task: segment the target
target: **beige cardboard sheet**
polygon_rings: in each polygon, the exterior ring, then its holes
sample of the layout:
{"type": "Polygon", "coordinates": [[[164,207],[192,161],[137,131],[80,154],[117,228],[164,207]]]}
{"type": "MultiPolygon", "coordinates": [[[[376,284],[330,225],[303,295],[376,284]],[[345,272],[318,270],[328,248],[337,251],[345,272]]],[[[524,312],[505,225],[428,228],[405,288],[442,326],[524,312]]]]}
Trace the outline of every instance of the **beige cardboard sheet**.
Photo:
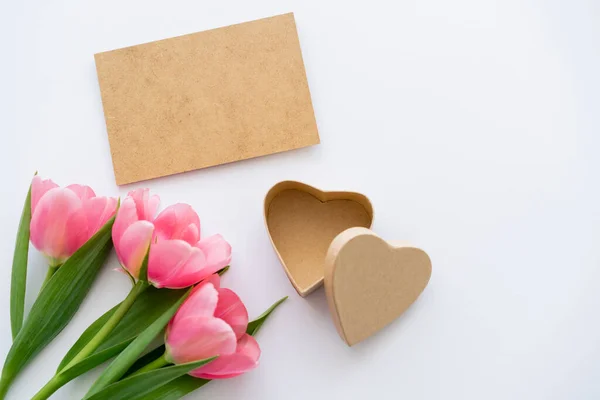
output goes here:
{"type": "Polygon", "coordinates": [[[114,169],[117,184],[124,184],[318,144],[319,138],[294,18],[292,13],[97,54],[95,58],[114,169]]]}

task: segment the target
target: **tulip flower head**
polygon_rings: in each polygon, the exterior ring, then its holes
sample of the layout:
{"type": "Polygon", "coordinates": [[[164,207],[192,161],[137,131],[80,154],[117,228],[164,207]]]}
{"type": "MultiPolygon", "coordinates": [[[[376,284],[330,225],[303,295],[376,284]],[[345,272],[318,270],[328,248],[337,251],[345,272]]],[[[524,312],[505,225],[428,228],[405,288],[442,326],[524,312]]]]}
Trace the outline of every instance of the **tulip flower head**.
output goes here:
{"type": "Polygon", "coordinates": [[[39,176],[35,176],[32,181],[31,192],[31,206],[30,239],[34,247],[44,254],[49,260],[52,267],[62,264],[103,226],[115,213],[117,206],[117,199],[110,197],[97,197],[92,189],[87,186],[75,184],[62,188],[51,180],[42,180],[39,176]]]}
{"type": "Polygon", "coordinates": [[[133,278],[138,279],[144,259],[148,253],[148,266],[147,273],[149,283],[158,288],[164,287],[172,289],[190,287],[228,265],[231,259],[231,248],[221,235],[214,235],[200,240],[200,220],[195,211],[187,204],[175,204],[168,207],[155,217],[160,201],[157,195],[150,196],[148,189],[138,189],[129,193],[122,203],[113,226],[113,240],[118,257],[122,266],[133,278]]]}
{"type": "Polygon", "coordinates": [[[246,333],[248,322],[248,314],[246,308],[238,296],[229,289],[220,287],[220,279],[218,275],[214,275],[197,286],[182,305],[169,323],[165,336],[166,351],[165,357],[168,362],[180,364],[206,359],[219,355],[217,359],[191,372],[190,375],[205,379],[226,379],[240,375],[256,367],[260,356],[260,349],[255,339],[246,333]]]}

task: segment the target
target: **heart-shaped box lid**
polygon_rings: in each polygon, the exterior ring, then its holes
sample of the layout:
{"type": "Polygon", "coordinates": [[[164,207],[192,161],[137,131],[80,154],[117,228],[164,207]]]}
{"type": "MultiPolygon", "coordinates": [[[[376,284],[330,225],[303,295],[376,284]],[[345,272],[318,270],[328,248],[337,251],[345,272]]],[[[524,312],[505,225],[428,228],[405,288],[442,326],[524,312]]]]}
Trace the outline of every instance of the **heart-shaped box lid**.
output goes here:
{"type": "Polygon", "coordinates": [[[405,242],[388,243],[369,229],[358,227],[348,229],[338,235],[331,243],[325,261],[325,275],[324,282],[327,299],[332,317],[339,334],[348,345],[356,344],[379,331],[396,319],[413,304],[426,287],[431,277],[432,267],[431,261],[426,252],[405,242]]]}

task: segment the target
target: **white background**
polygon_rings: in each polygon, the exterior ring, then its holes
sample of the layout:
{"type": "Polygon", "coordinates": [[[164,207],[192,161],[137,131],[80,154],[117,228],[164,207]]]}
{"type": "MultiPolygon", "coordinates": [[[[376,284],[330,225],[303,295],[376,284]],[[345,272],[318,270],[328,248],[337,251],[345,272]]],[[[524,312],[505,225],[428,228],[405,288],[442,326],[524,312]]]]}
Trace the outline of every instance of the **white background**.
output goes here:
{"type": "MultiPolygon", "coordinates": [[[[0,214],[0,358],[10,349],[9,282],[14,238],[26,188],[35,169],[63,185],[76,182],[90,184],[99,194],[124,196],[133,187],[149,187],[161,196],[163,205],[187,201],[200,213],[204,234],[220,232],[233,244],[234,260],[224,282],[242,295],[253,317],[283,295],[291,298],[267,323],[258,338],[263,350],[260,369],[231,381],[211,383],[188,397],[202,399],[599,399],[600,391],[600,4],[596,1],[543,1],[419,0],[351,2],[301,1],[148,1],[31,1],[3,0],[0,9],[0,113],[2,190],[0,214]],[[94,53],[291,11],[295,14],[322,144],[314,147],[121,187],[115,185],[94,62],[94,53]],[[433,277],[423,295],[403,317],[372,338],[350,349],[339,339],[329,316],[322,290],[303,300],[292,289],[268,240],[262,217],[262,197],[275,182],[295,178],[325,189],[354,189],[370,196],[375,206],[374,230],[384,238],[409,240],[427,250],[433,261],[433,277]]],[[[126,296],[129,280],[111,269],[118,265],[113,254],[71,325],[22,372],[7,399],[26,400],[51,377],[62,355],[90,322],[126,296]]],[[[46,272],[43,257],[31,250],[27,303],[28,310],[46,272]]],[[[55,395],[56,399],[80,399],[100,371],[96,369],[66,386],[55,395]]]]}

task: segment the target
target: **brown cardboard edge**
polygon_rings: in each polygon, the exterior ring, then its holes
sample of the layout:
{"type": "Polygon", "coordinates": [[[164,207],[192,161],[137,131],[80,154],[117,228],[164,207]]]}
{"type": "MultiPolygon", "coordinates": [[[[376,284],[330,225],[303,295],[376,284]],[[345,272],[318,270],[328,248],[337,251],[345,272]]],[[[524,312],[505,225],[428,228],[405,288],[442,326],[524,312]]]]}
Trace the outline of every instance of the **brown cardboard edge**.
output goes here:
{"type": "Polygon", "coordinates": [[[294,278],[289,271],[271,236],[268,224],[268,214],[270,205],[273,199],[282,191],[294,189],[303,191],[310,194],[322,202],[339,199],[350,199],[362,205],[365,209],[370,218],[369,228],[371,227],[374,219],[374,212],[372,204],[368,197],[362,194],[356,192],[340,191],[334,191],[328,192],[298,181],[287,180],[276,183],[267,193],[264,200],[263,213],[266,230],[273,248],[288,278],[299,295],[304,298],[321,286],[324,281],[324,276],[312,285],[307,288],[300,288],[294,278]]]}
{"type": "Polygon", "coordinates": [[[287,16],[291,16],[293,20],[295,26],[295,16],[293,11],[283,13],[260,18],[248,20],[232,24],[222,25],[211,28],[205,29],[195,32],[181,34],[160,39],[146,41],[141,43],[137,43],[132,45],[128,45],[121,47],[113,48],[109,50],[105,50],[94,53],[94,56],[105,53],[107,53],[118,50],[128,49],[134,47],[147,45],[166,41],[171,39],[187,37],[195,34],[201,32],[208,32],[223,28],[232,27],[243,24],[251,22],[256,22],[270,19],[274,18],[287,16]]]}
{"type": "MultiPolygon", "coordinates": [[[[233,160],[214,165],[198,168],[192,168],[173,173],[165,173],[154,177],[134,180],[117,180],[115,174],[115,181],[117,186],[121,186],[143,182],[153,181],[152,180],[175,176],[192,172],[210,170],[210,169],[237,163],[243,163],[247,161],[259,158],[268,157],[275,155],[307,148],[320,145],[320,140],[318,143],[305,145],[274,152],[265,153],[246,158],[242,158],[233,160]]],[[[114,161],[113,163],[113,172],[114,170],[114,161]]]]}
{"type": "Polygon", "coordinates": [[[98,69],[98,57],[100,53],[96,53],[94,56],[94,66],[96,73],[98,88],[99,90],[102,109],[102,118],[104,129],[104,133],[109,149],[111,156],[111,160],[113,175],[115,179],[117,186],[121,185],[115,171],[115,158],[113,148],[111,144],[110,139],[108,132],[108,126],[106,122],[105,105],[105,97],[102,89],[102,85],[100,81],[100,75],[98,69]]]}
{"type": "Polygon", "coordinates": [[[291,14],[292,21],[296,34],[297,39],[298,37],[298,43],[300,51],[300,57],[303,71],[305,79],[307,83],[307,90],[308,90],[310,106],[313,112],[313,116],[315,121],[315,125],[317,132],[317,142],[311,146],[317,145],[321,143],[318,124],[316,118],[315,107],[314,109],[313,99],[310,87],[310,84],[306,68],[306,64],[304,61],[304,56],[302,50],[302,44],[300,40],[300,34],[296,22],[296,18],[293,12],[281,15],[286,15],[291,14]]]}

